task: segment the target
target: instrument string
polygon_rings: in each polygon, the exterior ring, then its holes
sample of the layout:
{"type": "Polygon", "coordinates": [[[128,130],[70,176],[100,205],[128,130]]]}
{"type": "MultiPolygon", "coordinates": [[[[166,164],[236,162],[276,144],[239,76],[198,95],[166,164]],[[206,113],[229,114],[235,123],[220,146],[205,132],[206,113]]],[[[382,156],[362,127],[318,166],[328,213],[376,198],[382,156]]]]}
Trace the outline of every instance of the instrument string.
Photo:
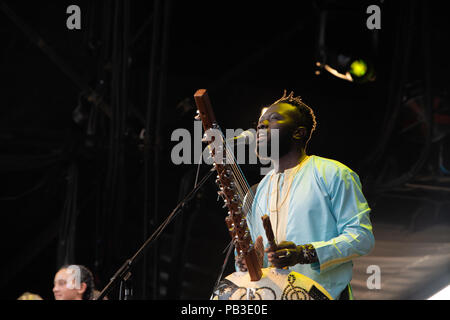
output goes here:
{"type": "MultiPolygon", "coordinates": [[[[250,187],[246,179],[243,174],[242,170],[238,164],[236,163],[236,159],[230,147],[224,138],[223,133],[222,135],[223,143],[225,146],[227,156],[227,160],[230,159],[231,163],[229,164],[232,170],[235,183],[239,195],[242,202],[242,207],[246,213],[250,212],[253,202],[255,195],[253,191],[250,187]]],[[[258,203],[255,207],[262,216],[262,210],[258,203]]]]}
{"type": "Polygon", "coordinates": [[[239,169],[239,167],[236,163],[234,155],[228,144],[224,141],[226,153],[226,162],[231,161],[231,163],[229,163],[230,167],[231,168],[233,173],[234,181],[236,188],[241,200],[243,201],[250,188],[249,189],[248,184],[245,179],[242,175],[239,169]]]}
{"type": "MultiPolygon", "coordinates": [[[[243,204],[243,208],[247,209],[246,212],[249,212],[250,208],[252,205],[255,195],[253,191],[250,187],[246,179],[243,174],[242,170],[238,164],[236,164],[235,158],[227,143],[224,141],[225,146],[226,144],[226,151],[232,161],[231,165],[233,172],[233,174],[238,181],[238,185],[240,190],[240,194],[243,204]],[[247,197],[246,201],[244,203],[244,197],[247,197]]],[[[257,204],[257,209],[262,212],[261,208],[257,204]]]]}
{"type": "Polygon", "coordinates": [[[243,207],[245,210],[245,212],[249,212],[254,196],[253,192],[250,187],[247,181],[243,175],[242,171],[239,165],[236,163],[234,155],[230,149],[230,147],[225,141],[225,144],[227,155],[231,161],[230,166],[232,169],[235,180],[235,184],[237,187],[239,195],[242,201],[243,207]],[[244,198],[247,197],[247,199],[244,198]]]}

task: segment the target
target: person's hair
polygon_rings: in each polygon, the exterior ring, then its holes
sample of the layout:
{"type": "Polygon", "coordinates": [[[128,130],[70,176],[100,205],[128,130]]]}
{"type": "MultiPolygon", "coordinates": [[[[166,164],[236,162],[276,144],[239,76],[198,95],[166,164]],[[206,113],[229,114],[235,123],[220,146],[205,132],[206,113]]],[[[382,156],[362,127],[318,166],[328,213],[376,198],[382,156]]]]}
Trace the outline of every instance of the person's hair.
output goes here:
{"type": "Polygon", "coordinates": [[[82,299],[83,300],[92,300],[94,296],[95,285],[94,281],[94,277],[91,271],[86,267],[82,265],[63,265],[59,270],[63,269],[67,269],[71,267],[78,267],[80,270],[80,283],[86,283],[86,289],[83,294],[82,299]]]}
{"type": "Polygon", "coordinates": [[[286,90],[284,90],[283,96],[272,104],[273,105],[284,103],[291,105],[297,108],[300,114],[299,126],[305,126],[307,130],[306,136],[307,138],[304,144],[305,148],[311,138],[313,132],[315,131],[317,124],[315,115],[312,109],[301,100],[301,96],[294,97],[294,92],[291,92],[288,96],[286,90]]]}
{"type": "Polygon", "coordinates": [[[43,299],[40,295],[29,292],[24,292],[21,296],[16,299],[19,300],[43,300],[43,299]]]}

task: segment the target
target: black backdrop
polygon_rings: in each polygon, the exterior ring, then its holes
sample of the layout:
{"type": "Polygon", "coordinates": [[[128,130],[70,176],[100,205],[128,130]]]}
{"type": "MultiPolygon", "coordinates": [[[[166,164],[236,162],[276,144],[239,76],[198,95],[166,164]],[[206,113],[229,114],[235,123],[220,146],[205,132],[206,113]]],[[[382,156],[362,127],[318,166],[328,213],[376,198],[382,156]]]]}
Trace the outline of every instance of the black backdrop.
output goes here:
{"type": "MultiPolygon", "coordinates": [[[[131,256],[193,186],[197,168],[194,164],[174,166],[169,155],[175,143],[169,140],[174,129],[185,128],[192,132],[195,112],[192,96],[199,87],[208,89],[221,128],[254,128],[261,108],[279,98],[285,89],[293,91],[315,110],[319,126],[310,143],[309,153],[339,160],[359,173],[370,200],[375,204],[377,192],[390,190],[379,186],[412,170],[427,144],[426,134],[419,131],[420,139],[410,142],[416,132],[398,133],[407,119],[401,99],[420,96],[425,111],[432,96],[446,97],[449,50],[443,44],[448,38],[448,20],[439,4],[419,1],[388,1],[377,3],[382,9],[382,29],[375,31],[366,29],[367,6],[375,1],[303,1],[294,5],[289,2],[245,5],[239,2],[135,1],[2,1],[0,16],[1,55],[0,168],[2,187],[0,206],[3,219],[1,236],[2,258],[0,286],[2,299],[15,299],[26,290],[38,293],[45,299],[52,299],[53,276],[62,261],[86,265],[95,273],[97,287],[101,289],[125,259],[131,256]],[[375,82],[356,84],[338,79],[325,72],[315,76],[320,8],[334,10],[327,33],[328,44],[353,52],[360,51],[375,58],[377,77],[375,82]],[[81,9],[82,30],[68,30],[66,7],[76,3],[81,9]],[[145,127],[149,134],[145,142],[138,137],[145,127]],[[370,48],[375,32],[378,39],[377,47],[370,48]],[[92,99],[99,96],[104,103],[93,103],[92,99]],[[35,39],[39,35],[48,47],[35,39]]],[[[132,282],[136,298],[167,299],[191,298],[208,299],[223,261],[228,238],[223,220],[225,212],[215,200],[215,186],[212,179],[167,229],[133,270],[132,282]]],[[[409,179],[426,169],[441,176],[432,145],[409,179]]],[[[257,166],[243,166],[250,184],[257,183],[260,177],[257,166]]],[[[201,166],[200,175],[206,173],[207,167],[201,166]]],[[[445,133],[449,125],[437,128],[445,133]]]]}

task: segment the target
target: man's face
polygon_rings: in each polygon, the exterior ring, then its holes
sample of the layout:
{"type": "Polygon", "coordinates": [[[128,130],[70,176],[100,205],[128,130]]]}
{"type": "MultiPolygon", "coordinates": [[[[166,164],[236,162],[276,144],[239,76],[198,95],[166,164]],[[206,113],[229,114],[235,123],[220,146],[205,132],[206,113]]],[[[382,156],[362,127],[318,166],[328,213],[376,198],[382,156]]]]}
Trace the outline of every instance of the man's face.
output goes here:
{"type": "Polygon", "coordinates": [[[53,291],[55,300],[81,300],[84,292],[86,288],[86,284],[77,282],[76,276],[74,274],[73,270],[69,269],[60,269],[56,274],[54,280],[54,284],[53,291]]]}
{"type": "Polygon", "coordinates": [[[280,103],[282,104],[273,105],[264,111],[260,117],[258,122],[256,148],[257,146],[257,153],[260,158],[263,148],[268,151],[266,154],[271,154],[270,150],[272,143],[278,143],[279,155],[281,156],[287,153],[291,147],[293,142],[293,132],[297,129],[299,116],[295,107],[285,103],[280,103]],[[276,129],[278,132],[278,141],[271,141],[275,136],[273,133],[276,129]]]}

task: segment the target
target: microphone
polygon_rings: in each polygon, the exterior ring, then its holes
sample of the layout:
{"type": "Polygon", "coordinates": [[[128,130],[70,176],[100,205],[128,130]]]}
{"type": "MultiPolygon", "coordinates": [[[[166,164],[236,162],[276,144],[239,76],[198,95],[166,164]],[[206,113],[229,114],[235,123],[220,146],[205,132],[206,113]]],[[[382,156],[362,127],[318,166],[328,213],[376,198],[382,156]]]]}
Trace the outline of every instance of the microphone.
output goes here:
{"type": "Polygon", "coordinates": [[[239,135],[235,137],[228,139],[225,140],[226,144],[227,143],[235,142],[233,143],[237,145],[245,144],[245,145],[253,143],[253,142],[255,139],[255,134],[253,131],[247,130],[245,131],[244,131],[239,135]]]}
{"type": "MultiPolygon", "coordinates": [[[[249,131],[251,130],[247,130],[245,131],[244,131],[239,135],[232,138],[222,140],[222,143],[228,144],[241,145],[243,144],[246,145],[253,143],[255,140],[255,136],[256,136],[255,132],[249,131]]],[[[211,145],[208,145],[203,151],[204,156],[206,150],[210,151],[206,154],[205,162],[207,163],[214,160],[211,153],[211,145]]],[[[222,149],[223,145],[217,145],[214,147],[221,149],[222,149]]]]}

